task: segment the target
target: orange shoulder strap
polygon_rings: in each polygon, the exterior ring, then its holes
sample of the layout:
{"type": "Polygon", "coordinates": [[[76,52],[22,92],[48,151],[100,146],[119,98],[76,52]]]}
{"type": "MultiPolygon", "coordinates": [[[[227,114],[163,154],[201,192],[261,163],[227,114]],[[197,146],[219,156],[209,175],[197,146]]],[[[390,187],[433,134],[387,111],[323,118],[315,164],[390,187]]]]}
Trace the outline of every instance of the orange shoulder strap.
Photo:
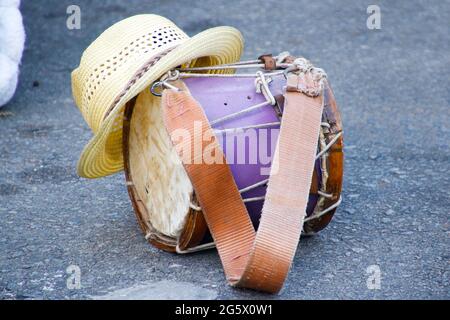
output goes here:
{"type": "Polygon", "coordinates": [[[311,97],[299,92],[307,85],[302,83],[303,79],[295,74],[289,74],[285,104],[277,148],[272,164],[272,168],[259,227],[256,233],[254,229],[229,167],[226,163],[225,157],[201,106],[191,95],[182,82],[177,82],[177,87],[182,87],[182,92],[169,89],[163,91],[162,102],[164,122],[177,151],[190,178],[210,231],[216,244],[227,279],[231,285],[249,288],[274,293],[278,292],[282,287],[292,262],[302,230],[314,165],[322,113],[322,96],[311,97]],[[215,161],[206,161],[204,155],[205,151],[209,155],[213,154],[215,161]]]}

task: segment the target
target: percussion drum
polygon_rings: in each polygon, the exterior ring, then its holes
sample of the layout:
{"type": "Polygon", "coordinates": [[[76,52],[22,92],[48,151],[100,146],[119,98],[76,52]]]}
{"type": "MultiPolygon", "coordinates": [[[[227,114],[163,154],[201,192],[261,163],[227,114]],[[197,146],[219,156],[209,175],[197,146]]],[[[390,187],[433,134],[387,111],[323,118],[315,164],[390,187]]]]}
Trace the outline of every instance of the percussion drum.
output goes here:
{"type": "MultiPolygon", "coordinates": [[[[156,247],[170,252],[187,253],[209,248],[214,246],[192,185],[164,127],[160,105],[160,98],[154,96],[150,90],[145,90],[126,105],[123,127],[123,153],[127,187],[138,221],[148,241],[156,247]]],[[[183,70],[175,72],[177,81],[183,81],[194,98],[200,103],[218,138],[255,229],[258,227],[273,155],[275,151],[284,104],[283,94],[286,84],[286,71],[279,67],[268,70],[263,68],[252,74],[221,74],[191,73],[195,71],[204,72],[204,70],[183,70]]],[[[340,202],[343,174],[343,142],[341,117],[329,83],[324,81],[324,106],[316,159],[303,231],[304,235],[314,234],[327,226],[340,202]]],[[[246,67],[248,63],[237,63],[236,68],[246,67]]]]}

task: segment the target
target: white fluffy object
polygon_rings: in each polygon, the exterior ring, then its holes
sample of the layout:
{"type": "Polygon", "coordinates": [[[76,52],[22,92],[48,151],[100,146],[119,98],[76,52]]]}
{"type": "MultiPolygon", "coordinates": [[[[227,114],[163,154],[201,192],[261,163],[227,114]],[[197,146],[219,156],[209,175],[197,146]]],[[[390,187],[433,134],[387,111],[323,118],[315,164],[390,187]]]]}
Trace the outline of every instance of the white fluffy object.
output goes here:
{"type": "Polygon", "coordinates": [[[17,86],[19,71],[19,67],[24,47],[25,35],[20,9],[20,0],[0,0],[0,107],[6,104],[13,96],[17,86]]]}

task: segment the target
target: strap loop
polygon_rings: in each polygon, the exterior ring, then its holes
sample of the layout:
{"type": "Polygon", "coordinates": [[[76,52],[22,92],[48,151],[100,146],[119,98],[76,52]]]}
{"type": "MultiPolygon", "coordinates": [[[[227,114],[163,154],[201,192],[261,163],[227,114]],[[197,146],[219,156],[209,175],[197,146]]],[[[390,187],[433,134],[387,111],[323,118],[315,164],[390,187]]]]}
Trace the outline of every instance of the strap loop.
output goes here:
{"type": "Polygon", "coordinates": [[[273,54],[264,54],[257,58],[264,64],[264,69],[269,71],[274,70],[277,68],[277,60],[271,55],[273,54]]]}

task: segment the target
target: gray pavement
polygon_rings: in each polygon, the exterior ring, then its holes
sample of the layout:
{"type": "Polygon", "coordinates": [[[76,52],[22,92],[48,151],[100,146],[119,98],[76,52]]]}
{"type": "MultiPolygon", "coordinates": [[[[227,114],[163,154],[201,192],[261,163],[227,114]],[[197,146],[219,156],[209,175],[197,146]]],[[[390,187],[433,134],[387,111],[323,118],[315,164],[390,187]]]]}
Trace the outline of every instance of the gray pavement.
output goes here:
{"type": "Polygon", "coordinates": [[[12,102],[1,110],[0,129],[0,298],[9,299],[123,298],[282,299],[415,299],[450,299],[450,180],[450,127],[449,123],[450,83],[450,1],[244,1],[81,1],[44,1],[24,1],[23,8],[27,34],[27,41],[18,93],[12,102]],[[309,58],[327,71],[343,115],[346,149],[344,200],[330,226],[319,235],[302,239],[290,274],[282,293],[274,296],[227,287],[217,253],[212,251],[186,256],[179,256],[159,251],[146,243],[136,222],[121,174],[98,180],[87,180],[76,177],[75,167],[79,154],[92,135],[71,99],[70,71],[77,66],[82,50],[112,23],[134,14],[150,12],[167,16],[192,35],[212,26],[231,25],[241,29],[246,40],[245,57],[252,58],[262,53],[288,50],[309,58]],[[82,8],[82,30],[66,30],[66,7],[74,2],[82,8]],[[368,30],[366,9],[369,4],[379,4],[382,14],[382,30],[368,30]],[[81,272],[81,290],[69,290],[66,285],[68,265],[79,265],[81,272]],[[377,264],[381,271],[381,289],[368,290],[366,268],[377,264]]]}

